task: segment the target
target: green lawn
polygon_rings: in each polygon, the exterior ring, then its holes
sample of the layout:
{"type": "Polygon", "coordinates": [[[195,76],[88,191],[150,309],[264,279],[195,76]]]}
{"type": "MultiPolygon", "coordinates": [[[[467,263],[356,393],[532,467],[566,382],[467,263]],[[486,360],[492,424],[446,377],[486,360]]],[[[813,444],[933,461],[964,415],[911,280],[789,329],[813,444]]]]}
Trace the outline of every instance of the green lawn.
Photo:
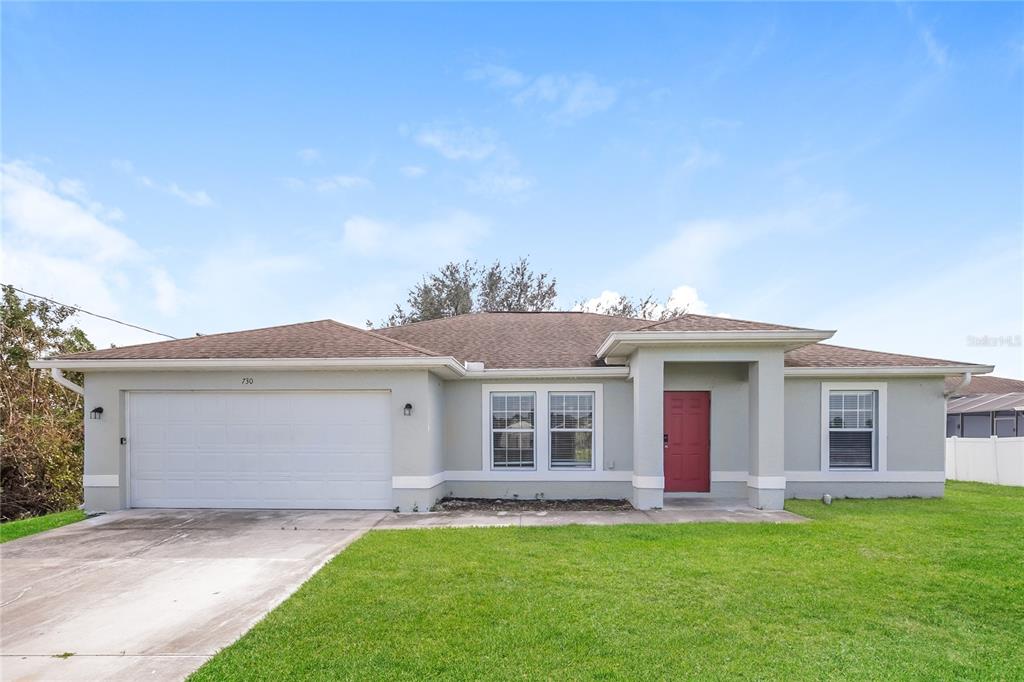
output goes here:
{"type": "Polygon", "coordinates": [[[7,522],[0,524],[0,543],[2,543],[62,526],[85,519],[85,513],[80,510],[71,510],[25,519],[7,522]]]}
{"type": "Polygon", "coordinates": [[[372,532],[339,555],[261,623],[199,670],[192,680],[371,679],[659,679],[680,678],[745,679],[1020,679],[1024,678],[1024,489],[951,482],[944,500],[836,501],[830,508],[813,501],[790,502],[787,508],[812,518],[812,523],[787,525],[691,525],[391,531],[372,532]]]}

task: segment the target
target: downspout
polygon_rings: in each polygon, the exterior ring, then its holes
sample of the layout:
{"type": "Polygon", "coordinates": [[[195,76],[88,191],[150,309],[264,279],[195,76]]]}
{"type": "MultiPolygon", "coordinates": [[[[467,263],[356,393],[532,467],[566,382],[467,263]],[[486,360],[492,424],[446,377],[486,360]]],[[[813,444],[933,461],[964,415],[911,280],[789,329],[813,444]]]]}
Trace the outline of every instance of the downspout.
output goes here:
{"type": "Polygon", "coordinates": [[[971,382],[972,378],[972,372],[965,372],[959,384],[950,390],[944,392],[944,397],[948,398],[952,395],[954,395],[967,388],[971,382]]]}
{"type": "Polygon", "coordinates": [[[60,385],[84,397],[84,388],[66,378],[61,369],[55,367],[51,369],[52,379],[60,385]]]}

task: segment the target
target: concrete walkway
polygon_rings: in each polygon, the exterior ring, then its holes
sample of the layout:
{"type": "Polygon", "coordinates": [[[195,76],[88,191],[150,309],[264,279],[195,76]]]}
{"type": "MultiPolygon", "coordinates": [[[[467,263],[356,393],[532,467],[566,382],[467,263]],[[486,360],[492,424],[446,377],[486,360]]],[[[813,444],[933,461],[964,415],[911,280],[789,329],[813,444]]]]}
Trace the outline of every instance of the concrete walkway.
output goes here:
{"type": "Polygon", "coordinates": [[[181,680],[219,650],[232,643],[342,549],[370,529],[488,526],[531,526],[572,524],[677,523],[707,521],[744,522],[794,522],[803,518],[786,512],[759,512],[738,501],[736,505],[689,500],[668,502],[665,510],[601,512],[446,512],[419,514],[347,511],[139,510],[117,512],[0,545],[0,676],[4,680],[181,680]]]}

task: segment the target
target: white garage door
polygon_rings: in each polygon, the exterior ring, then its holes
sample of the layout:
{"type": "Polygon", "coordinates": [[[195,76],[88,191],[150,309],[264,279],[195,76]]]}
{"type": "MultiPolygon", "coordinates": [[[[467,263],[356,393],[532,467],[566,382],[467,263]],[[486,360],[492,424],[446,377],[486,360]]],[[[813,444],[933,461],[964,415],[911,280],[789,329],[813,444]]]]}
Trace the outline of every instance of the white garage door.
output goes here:
{"type": "Polygon", "coordinates": [[[384,392],[141,392],[129,394],[129,458],[131,507],[346,509],[385,509],[391,507],[390,395],[384,392]]]}

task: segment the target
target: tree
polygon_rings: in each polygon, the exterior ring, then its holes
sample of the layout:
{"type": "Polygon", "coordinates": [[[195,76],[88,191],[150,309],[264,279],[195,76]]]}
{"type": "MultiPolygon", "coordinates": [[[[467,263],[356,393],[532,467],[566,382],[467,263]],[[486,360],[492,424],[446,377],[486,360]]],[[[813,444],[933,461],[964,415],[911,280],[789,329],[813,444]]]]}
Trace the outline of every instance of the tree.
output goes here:
{"type": "Polygon", "coordinates": [[[632,299],[624,295],[620,295],[618,299],[611,303],[603,303],[599,301],[594,303],[584,302],[577,303],[573,308],[578,310],[614,316],[636,318],[645,320],[662,321],[685,314],[689,306],[673,306],[670,300],[663,305],[652,295],[641,298],[632,299]]]}
{"type": "MultiPolygon", "coordinates": [[[[75,326],[66,324],[75,312],[72,308],[32,299],[22,301],[12,287],[4,286],[0,330],[0,421],[3,425],[2,448],[0,452],[0,517],[4,520],[70,509],[82,502],[83,426],[83,403],[81,396],[53,382],[43,371],[29,368],[29,360],[51,355],[90,350],[94,348],[82,330],[75,326]]],[[[69,380],[82,382],[81,374],[68,373],[69,380]]]]}
{"type": "MultiPolygon", "coordinates": [[[[521,258],[508,266],[503,266],[499,260],[484,268],[474,261],[449,262],[437,272],[425,276],[422,281],[408,290],[407,309],[396,303],[393,314],[381,322],[381,326],[393,326],[475,312],[521,312],[552,310],[557,295],[556,280],[547,273],[534,273],[527,258],[521,258]]],[[[373,328],[374,324],[367,319],[366,327],[373,328]]]]}

